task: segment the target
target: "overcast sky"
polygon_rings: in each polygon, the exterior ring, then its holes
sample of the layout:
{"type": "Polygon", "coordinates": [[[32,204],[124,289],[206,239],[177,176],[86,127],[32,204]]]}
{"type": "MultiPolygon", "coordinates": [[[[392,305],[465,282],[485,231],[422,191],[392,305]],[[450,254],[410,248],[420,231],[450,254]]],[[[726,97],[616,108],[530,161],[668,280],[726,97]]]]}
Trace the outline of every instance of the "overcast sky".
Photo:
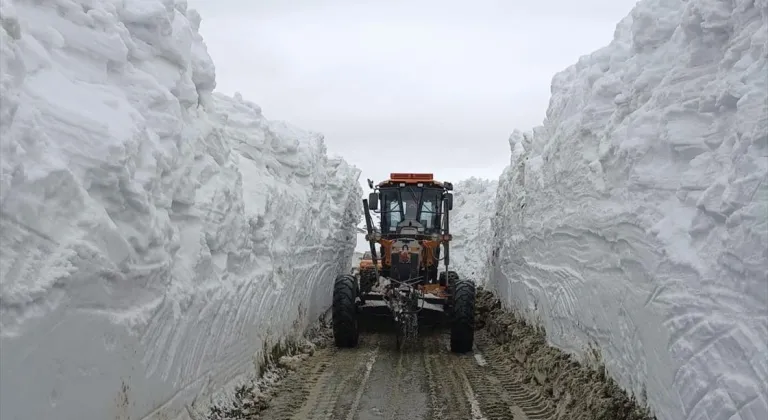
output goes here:
{"type": "Polygon", "coordinates": [[[189,0],[190,7],[198,9],[202,17],[201,31],[216,66],[217,91],[229,94],[240,92],[244,97],[259,104],[267,118],[285,120],[303,128],[324,133],[329,152],[338,154],[362,170],[361,185],[369,177],[378,182],[394,171],[432,171],[439,179],[456,182],[471,175],[496,179],[509,161],[508,135],[516,128],[526,130],[542,123],[548,105],[551,76],[611,41],[616,24],[633,9],[635,0],[544,0],[526,1],[492,0],[458,1],[452,0],[388,1],[316,0],[189,0]]]}

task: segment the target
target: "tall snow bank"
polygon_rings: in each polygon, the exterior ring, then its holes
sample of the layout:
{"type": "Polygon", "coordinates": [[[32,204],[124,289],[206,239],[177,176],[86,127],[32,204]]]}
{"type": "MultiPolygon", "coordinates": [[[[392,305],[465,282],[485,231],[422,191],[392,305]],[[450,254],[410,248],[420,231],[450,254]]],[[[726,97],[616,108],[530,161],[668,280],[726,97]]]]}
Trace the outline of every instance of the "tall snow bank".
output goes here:
{"type": "Polygon", "coordinates": [[[0,419],[77,419],[81,420],[187,418],[185,407],[253,369],[252,360],[265,343],[302,328],[328,306],[333,276],[349,269],[359,215],[357,201],[362,192],[357,181],[359,171],[340,160],[328,159],[322,137],[264,119],[258,107],[243,100],[210,94],[215,86],[214,67],[198,32],[200,17],[182,1],[0,1],[0,171],[0,228],[0,419]]]}
{"type": "Polygon", "coordinates": [[[500,233],[493,243],[493,271],[490,283],[510,305],[545,327],[551,344],[582,355],[589,344],[597,346],[611,375],[624,387],[646,398],[661,420],[763,419],[768,417],[768,189],[768,30],[768,2],[764,0],[643,0],[617,27],[614,41],[553,77],[552,95],[545,123],[528,134],[516,132],[510,138],[512,161],[500,180],[493,230],[500,233]]]}
{"type": "Polygon", "coordinates": [[[453,238],[451,242],[450,264],[449,269],[456,271],[461,278],[471,279],[479,284],[484,284],[488,277],[488,257],[490,253],[492,232],[491,231],[491,218],[493,214],[497,181],[487,180],[473,177],[454,184],[454,205],[450,221],[450,227],[453,238]]]}

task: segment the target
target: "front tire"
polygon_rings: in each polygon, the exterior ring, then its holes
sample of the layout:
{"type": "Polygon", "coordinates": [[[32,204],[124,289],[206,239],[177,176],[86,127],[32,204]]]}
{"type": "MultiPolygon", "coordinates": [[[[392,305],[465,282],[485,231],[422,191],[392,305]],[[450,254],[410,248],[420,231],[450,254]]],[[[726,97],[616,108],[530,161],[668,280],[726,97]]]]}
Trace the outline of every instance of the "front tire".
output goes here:
{"type": "Polygon", "coordinates": [[[359,338],[359,330],[356,304],[355,302],[358,290],[356,282],[354,277],[350,275],[341,275],[336,278],[333,291],[332,318],[334,341],[336,346],[342,348],[351,348],[357,346],[359,338]]]}
{"type": "Polygon", "coordinates": [[[456,280],[454,284],[454,294],[449,298],[453,301],[451,314],[452,318],[451,327],[451,351],[457,353],[464,353],[472,351],[474,342],[475,312],[475,299],[476,291],[475,284],[468,280],[456,280]]]}

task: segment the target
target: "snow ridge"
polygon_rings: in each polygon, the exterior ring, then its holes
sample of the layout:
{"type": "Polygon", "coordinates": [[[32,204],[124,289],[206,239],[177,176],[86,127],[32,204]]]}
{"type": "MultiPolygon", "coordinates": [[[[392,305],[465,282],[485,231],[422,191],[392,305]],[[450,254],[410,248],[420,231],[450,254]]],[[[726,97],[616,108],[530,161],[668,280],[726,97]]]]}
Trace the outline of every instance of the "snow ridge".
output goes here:
{"type": "Polygon", "coordinates": [[[697,420],[760,419],[768,417],[768,262],[768,68],[768,3],[764,0],[690,0],[643,0],[617,26],[614,39],[608,46],[585,57],[553,78],[551,99],[545,123],[529,133],[514,132],[510,138],[511,163],[500,178],[492,229],[497,234],[493,242],[489,286],[499,292],[507,304],[544,326],[552,345],[583,356],[588,345],[597,345],[609,372],[623,387],[646,399],[662,420],[697,420]]]}
{"type": "Polygon", "coordinates": [[[0,0],[0,229],[0,365],[0,418],[11,420],[36,419],[187,418],[186,407],[250,372],[263,344],[302,329],[330,304],[332,280],[341,271],[348,272],[355,243],[355,227],[360,219],[358,169],[327,155],[322,136],[264,118],[259,107],[242,99],[215,94],[215,68],[198,31],[201,17],[180,0],[58,0],[50,2],[0,0]]]}
{"type": "Polygon", "coordinates": [[[491,247],[491,218],[493,214],[497,181],[472,177],[454,184],[454,209],[451,213],[451,231],[454,238],[451,242],[451,255],[449,269],[456,271],[461,278],[471,279],[479,284],[484,284],[488,277],[488,258],[491,247]]]}

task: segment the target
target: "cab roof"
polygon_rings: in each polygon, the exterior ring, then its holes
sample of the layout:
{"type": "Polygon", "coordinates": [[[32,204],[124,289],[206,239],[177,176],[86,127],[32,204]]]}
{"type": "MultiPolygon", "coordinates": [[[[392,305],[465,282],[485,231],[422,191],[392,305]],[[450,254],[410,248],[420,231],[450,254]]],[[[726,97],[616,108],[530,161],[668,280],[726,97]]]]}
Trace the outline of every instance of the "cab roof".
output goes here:
{"type": "Polygon", "coordinates": [[[444,183],[439,181],[434,180],[434,175],[431,173],[391,173],[388,180],[380,182],[377,186],[380,187],[392,186],[394,184],[410,184],[410,185],[422,183],[440,187],[444,187],[444,183]]]}

